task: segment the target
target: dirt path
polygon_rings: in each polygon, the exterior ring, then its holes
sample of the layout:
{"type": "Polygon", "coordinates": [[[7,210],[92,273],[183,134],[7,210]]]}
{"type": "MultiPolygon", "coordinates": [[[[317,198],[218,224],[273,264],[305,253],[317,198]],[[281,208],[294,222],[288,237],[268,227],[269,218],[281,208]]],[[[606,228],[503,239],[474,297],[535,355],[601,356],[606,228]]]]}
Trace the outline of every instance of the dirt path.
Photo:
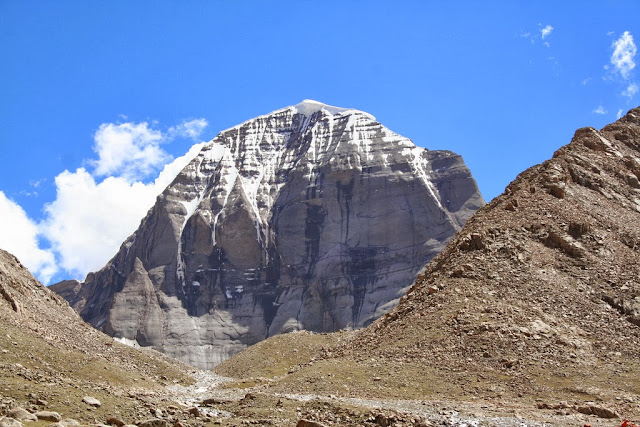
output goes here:
{"type": "Polygon", "coordinates": [[[475,408],[465,407],[462,413],[460,408],[445,402],[430,402],[415,400],[387,400],[352,398],[329,396],[286,394],[282,397],[304,401],[318,399],[344,403],[369,409],[393,410],[425,418],[437,425],[456,427],[492,426],[499,427],[538,427],[554,425],[549,423],[527,420],[514,410],[514,416],[481,415],[481,413],[493,411],[486,404],[475,408]]]}
{"type": "Polygon", "coordinates": [[[167,387],[167,398],[187,407],[198,407],[203,414],[215,417],[228,417],[232,415],[225,411],[221,411],[201,405],[207,399],[232,400],[240,400],[246,394],[242,390],[232,389],[224,389],[220,387],[223,384],[232,381],[232,379],[220,376],[210,371],[194,370],[190,373],[195,383],[189,386],[184,386],[176,384],[167,387]]]}
{"type": "MultiPolygon", "coordinates": [[[[540,419],[541,413],[529,408],[518,407],[511,405],[489,405],[485,403],[467,403],[461,404],[442,401],[398,400],[386,400],[354,398],[308,394],[280,394],[276,393],[272,396],[300,402],[329,402],[335,405],[345,404],[371,410],[394,411],[424,418],[435,425],[457,427],[475,427],[484,426],[507,427],[580,426],[589,421],[594,426],[613,426],[615,421],[587,419],[580,414],[565,415],[563,416],[550,414],[545,421],[534,421],[530,418],[540,419]]],[[[226,378],[209,371],[193,371],[194,384],[190,386],[173,385],[168,387],[168,397],[184,406],[196,406],[200,408],[201,413],[224,418],[233,417],[233,413],[204,406],[202,402],[209,399],[226,402],[238,402],[249,393],[268,393],[264,386],[242,389],[221,387],[234,379],[226,378]]]]}

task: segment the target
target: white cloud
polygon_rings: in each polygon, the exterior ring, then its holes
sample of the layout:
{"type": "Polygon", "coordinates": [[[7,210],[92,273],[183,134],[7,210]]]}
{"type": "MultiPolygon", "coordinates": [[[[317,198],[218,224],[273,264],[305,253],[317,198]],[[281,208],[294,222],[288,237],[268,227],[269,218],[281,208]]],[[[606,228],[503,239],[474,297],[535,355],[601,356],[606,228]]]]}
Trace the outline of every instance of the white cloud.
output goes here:
{"type": "MultiPolygon", "coordinates": [[[[97,159],[86,161],[86,165],[94,167],[93,171],[84,167],[71,172],[66,170],[55,177],[56,199],[44,207],[44,219],[38,224],[28,218],[23,209],[0,192],[0,247],[14,253],[43,283],[48,283],[52,276],[62,269],[75,278],[83,279],[88,272],[102,268],[117,251],[124,240],[137,229],[141,220],[153,205],[157,196],[169,185],[180,171],[197,155],[204,143],[194,144],[187,154],[172,161],[171,156],[161,148],[162,144],[177,138],[198,138],[207,125],[205,118],[182,122],[164,132],[154,129],[147,123],[105,123],[99,127],[94,136],[97,159]],[[51,249],[42,250],[39,246],[38,237],[48,240],[51,249]],[[150,176],[157,176],[153,181],[148,180],[150,176]]],[[[31,182],[32,188],[37,189],[45,180],[31,182]]]]}
{"type": "Polygon", "coordinates": [[[35,275],[39,277],[42,282],[47,283],[50,279],[57,271],[54,255],[51,251],[39,248],[38,241],[38,228],[35,222],[30,219],[22,208],[18,204],[7,198],[4,193],[0,191],[0,225],[0,248],[12,253],[35,275]]]}
{"type": "Polygon", "coordinates": [[[45,178],[42,179],[36,180],[30,180],[29,183],[33,188],[37,188],[42,187],[40,186],[48,180],[45,178]]]}
{"type": "Polygon", "coordinates": [[[57,196],[55,201],[45,206],[46,218],[42,225],[43,235],[51,242],[52,248],[58,255],[61,267],[78,279],[83,279],[88,272],[100,269],[117,251],[124,240],[137,229],[141,220],[153,205],[156,198],[197,153],[205,143],[193,145],[187,154],[166,165],[154,182],[131,181],[129,177],[122,176],[118,177],[110,176],[99,182],[84,168],[79,168],[74,172],[64,171],[55,178],[57,196]]]}
{"type": "Polygon", "coordinates": [[[178,137],[198,139],[208,124],[206,120],[202,118],[183,122],[176,126],[170,127],[165,134],[159,130],[151,128],[147,122],[137,123],[128,122],[119,124],[109,123],[102,124],[94,135],[95,143],[94,150],[98,155],[98,159],[89,163],[96,168],[92,173],[98,177],[105,176],[120,176],[132,183],[136,181],[143,180],[159,170],[171,160],[171,156],[161,148],[161,144],[168,142],[178,137]]]}
{"type": "Polygon", "coordinates": [[[635,67],[634,57],[637,52],[637,48],[634,42],[633,36],[626,30],[617,40],[613,42],[612,47],[614,50],[611,56],[610,61],[614,68],[620,75],[624,79],[629,78],[630,73],[635,67]]]}
{"type": "Polygon", "coordinates": [[[617,113],[617,119],[620,119],[622,117],[623,113],[623,109],[619,109],[617,113]]]}
{"type": "Polygon", "coordinates": [[[198,139],[204,130],[208,125],[207,119],[202,118],[200,119],[196,119],[189,121],[185,121],[177,126],[170,127],[167,133],[171,136],[180,136],[193,139],[195,140],[198,139]]]}
{"type": "Polygon", "coordinates": [[[581,85],[584,86],[588,85],[592,80],[592,79],[593,78],[589,77],[587,78],[586,78],[581,81],[581,85]]]}
{"type": "Polygon", "coordinates": [[[594,109],[593,112],[595,114],[603,115],[607,113],[607,110],[601,105],[594,109]]]}
{"type": "Polygon", "coordinates": [[[630,83],[627,88],[623,90],[622,95],[629,98],[633,98],[636,93],[638,93],[639,88],[637,84],[635,83],[630,83]]]}
{"type": "Polygon", "coordinates": [[[554,29],[553,25],[547,25],[543,28],[541,23],[538,23],[539,33],[527,31],[518,35],[522,38],[527,39],[532,43],[530,44],[534,45],[538,42],[541,42],[545,47],[550,47],[550,44],[548,40],[544,40],[550,36],[554,29]]]}
{"type": "Polygon", "coordinates": [[[119,175],[132,182],[146,177],[168,161],[171,157],[159,146],[164,138],[160,131],[151,129],[146,122],[136,124],[127,122],[119,124],[102,124],[94,135],[95,143],[94,150],[98,155],[98,159],[90,163],[95,167],[94,174],[98,176],[119,175]]]}

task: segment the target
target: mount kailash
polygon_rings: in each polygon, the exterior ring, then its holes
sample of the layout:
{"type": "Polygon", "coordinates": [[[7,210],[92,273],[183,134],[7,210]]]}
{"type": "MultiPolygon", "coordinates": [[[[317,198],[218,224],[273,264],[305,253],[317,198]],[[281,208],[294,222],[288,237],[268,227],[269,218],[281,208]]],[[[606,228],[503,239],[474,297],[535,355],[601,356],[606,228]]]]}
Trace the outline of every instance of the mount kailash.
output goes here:
{"type": "Polygon", "coordinates": [[[396,305],[424,266],[485,202],[461,157],[449,151],[429,151],[386,128],[368,113],[308,101],[258,117],[224,131],[209,142],[160,195],[139,226],[102,270],[88,274],[84,282],[66,281],[52,286],[88,323],[125,343],[151,347],[201,368],[210,368],[246,347],[273,335],[301,329],[323,332],[366,326],[396,305]]]}

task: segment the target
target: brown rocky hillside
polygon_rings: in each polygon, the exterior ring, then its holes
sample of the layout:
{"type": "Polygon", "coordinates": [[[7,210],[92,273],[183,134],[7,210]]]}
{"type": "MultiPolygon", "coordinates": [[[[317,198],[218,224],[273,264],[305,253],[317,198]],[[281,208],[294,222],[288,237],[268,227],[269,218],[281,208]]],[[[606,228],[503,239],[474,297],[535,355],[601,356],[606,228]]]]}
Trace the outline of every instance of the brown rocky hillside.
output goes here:
{"type": "Polygon", "coordinates": [[[63,417],[69,417],[86,424],[103,423],[112,416],[131,422],[152,416],[145,404],[146,397],[161,389],[166,384],[190,382],[186,366],[159,353],[148,351],[144,352],[122,345],[83,322],[64,299],[39,283],[13,255],[0,250],[0,418],[17,405],[35,412],[45,410],[57,412],[63,417]],[[97,409],[81,401],[85,396],[94,397],[102,403],[97,409]]]}
{"type": "Polygon", "coordinates": [[[470,220],[463,230],[428,267],[397,309],[358,336],[347,350],[351,355],[374,351],[385,358],[419,360],[436,370],[449,373],[462,381],[460,391],[467,395],[530,395],[563,398],[586,396],[595,399],[631,401],[636,412],[639,407],[640,371],[640,109],[634,109],[617,122],[599,131],[591,128],[579,129],[570,144],[557,151],[551,159],[524,172],[497,198],[470,220]]]}
{"type": "MultiPolygon", "coordinates": [[[[344,343],[318,351],[312,363],[294,365],[289,374],[274,380],[270,390],[405,399],[444,399],[462,402],[476,402],[508,412],[512,408],[539,410],[537,418],[567,416],[566,422],[555,420],[553,425],[578,425],[576,416],[599,417],[640,417],[640,107],[599,131],[590,127],[579,129],[570,143],[557,151],[551,159],[520,174],[501,195],[475,214],[440,255],[434,258],[396,308],[344,343]]],[[[233,359],[219,368],[221,373],[232,369],[233,359]]],[[[613,419],[597,425],[614,425],[613,419]]]]}

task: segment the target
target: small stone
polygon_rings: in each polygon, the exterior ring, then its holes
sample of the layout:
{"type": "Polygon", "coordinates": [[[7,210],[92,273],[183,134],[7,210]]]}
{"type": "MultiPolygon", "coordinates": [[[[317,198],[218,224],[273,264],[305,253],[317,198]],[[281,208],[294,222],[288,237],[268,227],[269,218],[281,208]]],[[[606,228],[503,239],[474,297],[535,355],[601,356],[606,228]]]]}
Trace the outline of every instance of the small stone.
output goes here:
{"type": "Polygon", "coordinates": [[[375,416],[374,424],[382,427],[386,427],[394,425],[396,421],[395,417],[385,414],[379,414],[375,416]]]}
{"type": "Polygon", "coordinates": [[[0,417],[0,427],[21,427],[23,426],[21,422],[13,418],[5,417],[0,417]]]}
{"type": "Polygon", "coordinates": [[[511,211],[515,211],[518,205],[518,203],[516,199],[511,199],[513,200],[509,200],[505,205],[505,210],[511,211]]]}
{"type": "Polygon", "coordinates": [[[60,424],[61,424],[66,427],[79,426],[81,425],[78,421],[74,419],[69,418],[61,421],[60,424]]]}
{"type": "Polygon", "coordinates": [[[61,421],[62,417],[56,412],[50,411],[39,411],[34,414],[39,420],[54,422],[54,423],[57,422],[61,421]]]}
{"type": "Polygon", "coordinates": [[[312,421],[304,419],[300,419],[297,424],[297,427],[326,427],[325,424],[320,423],[315,421],[312,421]]]}
{"type": "Polygon", "coordinates": [[[89,396],[85,396],[82,400],[82,402],[94,407],[99,407],[101,406],[101,402],[97,399],[89,396]]]}
{"type": "Polygon", "coordinates": [[[126,423],[119,419],[114,417],[110,417],[106,419],[106,424],[110,425],[114,425],[118,427],[121,427],[125,425],[126,423]]]}
{"type": "Polygon", "coordinates": [[[199,417],[200,415],[200,413],[199,408],[194,406],[188,409],[187,408],[187,412],[195,417],[199,417]]]}
{"type": "Polygon", "coordinates": [[[16,407],[9,411],[7,414],[8,417],[15,419],[19,421],[37,421],[37,417],[34,415],[25,410],[24,408],[20,407],[16,407]]]}

